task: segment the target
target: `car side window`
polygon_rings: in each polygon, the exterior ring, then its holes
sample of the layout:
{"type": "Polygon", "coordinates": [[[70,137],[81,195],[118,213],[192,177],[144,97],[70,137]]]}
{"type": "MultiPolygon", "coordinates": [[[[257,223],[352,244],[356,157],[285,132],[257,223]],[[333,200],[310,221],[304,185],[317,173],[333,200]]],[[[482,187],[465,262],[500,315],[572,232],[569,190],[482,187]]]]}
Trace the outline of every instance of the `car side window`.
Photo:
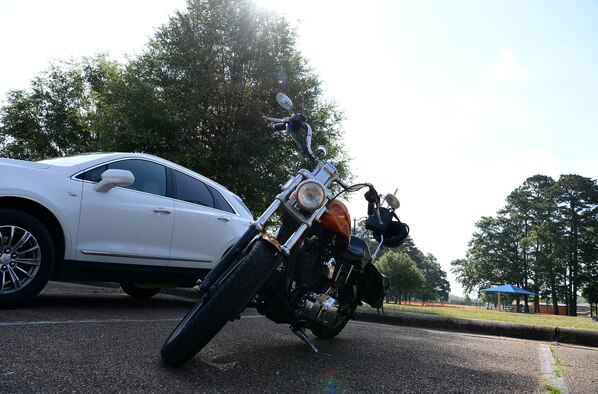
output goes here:
{"type": "Polygon", "coordinates": [[[114,162],[94,168],[78,176],[77,178],[94,182],[101,182],[101,174],[108,169],[119,169],[131,171],[135,178],[134,183],[126,188],[158,195],[162,196],[166,196],[166,168],[159,164],[144,160],[131,159],[114,162]]]}
{"type": "Polygon", "coordinates": [[[214,198],[215,209],[219,209],[234,214],[235,212],[234,210],[228,202],[222,195],[221,193],[214,188],[208,185],[207,186],[208,188],[214,198]]]}
{"type": "Polygon", "coordinates": [[[177,171],[173,171],[176,184],[178,199],[196,204],[210,207],[234,214],[236,213],[232,207],[220,192],[213,187],[204,183],[197,179],[177,171]]]}
{"type": "Polygon", "coordinates": [[[199,180],[177,171],[173,171],[176,184],[177,194],[177,199],[196,204],[215,208],[214,198],[205,184],[199,180]]]}

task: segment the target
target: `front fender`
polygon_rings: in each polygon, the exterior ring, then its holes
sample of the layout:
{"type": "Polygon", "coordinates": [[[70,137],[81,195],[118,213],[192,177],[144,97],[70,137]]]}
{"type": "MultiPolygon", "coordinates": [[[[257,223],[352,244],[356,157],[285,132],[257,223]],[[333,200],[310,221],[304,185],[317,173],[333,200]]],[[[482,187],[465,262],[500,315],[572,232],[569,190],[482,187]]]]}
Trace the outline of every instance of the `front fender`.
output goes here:
{"type": "MultiPolygon", "coordinates": [[[[48,211],[55,219],[62,230],[64,241],[64,255],[60,257],[67,259],[71,259],[74,248],[73,244],[76,237],[76,233],[78,226],[79,213],[81,200],[81,192],[73,190],[72,194],[65,191],[61,201],[65,203],[60,205],[45,196],[34,191],[19,189],[3,189],[0,195],[0,199],[11,199],[18,206],[36,205],[48,211]]],[[[47,193],[52,197],[55,197],[56,191],[47,193]]],[[[2,204],[3,208],[6,205],[2,204]]]]}
{"type": "Polygon", "coordinates": [[[283,251],[282,250],[282,246],[277,239],[273,236],[269,234],[263,232],[262,234],[261,232],[260,238],[272,245],[279,252],[283,251]]]}

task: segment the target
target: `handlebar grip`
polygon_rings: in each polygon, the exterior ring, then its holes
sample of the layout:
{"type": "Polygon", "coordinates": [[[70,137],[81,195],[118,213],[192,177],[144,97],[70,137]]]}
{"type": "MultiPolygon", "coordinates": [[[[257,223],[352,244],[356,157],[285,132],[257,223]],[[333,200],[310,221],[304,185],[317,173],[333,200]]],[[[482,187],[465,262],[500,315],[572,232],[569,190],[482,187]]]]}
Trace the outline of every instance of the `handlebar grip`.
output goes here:
{"type": "Polygon", "coordinates": [[[272,126],[274,130],[281,131],[282,131],[286,130],[287,126],[286,123],[277,123],[272,126]]]}

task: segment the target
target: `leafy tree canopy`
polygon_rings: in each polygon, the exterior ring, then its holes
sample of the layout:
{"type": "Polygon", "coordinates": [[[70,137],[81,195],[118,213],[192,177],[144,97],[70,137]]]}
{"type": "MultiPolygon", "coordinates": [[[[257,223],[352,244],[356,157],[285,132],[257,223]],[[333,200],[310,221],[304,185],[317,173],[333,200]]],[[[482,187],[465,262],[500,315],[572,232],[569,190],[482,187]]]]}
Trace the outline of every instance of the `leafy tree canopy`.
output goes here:
{"type": "Polygon", "coordinates": [[[379,258],[376,263],[377,267],[388,277],[390,285],[399,295],[405,295],[422,289],[425,284],[425,276],[415,263],[406,253],[393,251],[389,251],[379,258]]]}
{"type": "Polygon", "coordinates": [[[340,126],[342,115],[335,105],[323,100],[320,80],[296,48],[294,32],[283,17],[259,9],[249,0],[189,0],[187,10],[176,14],[156,32],[141,55],[121,65],[104,56],[55,64],[33,80],[30,89],[10,92],[5,106],[0,109],[0,142],[4,156],[32,160],[92,151],[137,151],[159,155],[211,177],[241,195],[254,212],[262,210],[269,202],[290,171],[305,163],[288,136],[268,129],[261,115],[285,116],[276,103],[275,94],[282,90],[293,99],[296,110],[307,115],[314,131],[314,144],[326,145],[330,156],[345,177],[351,176],[344,150],[340,126]]]}

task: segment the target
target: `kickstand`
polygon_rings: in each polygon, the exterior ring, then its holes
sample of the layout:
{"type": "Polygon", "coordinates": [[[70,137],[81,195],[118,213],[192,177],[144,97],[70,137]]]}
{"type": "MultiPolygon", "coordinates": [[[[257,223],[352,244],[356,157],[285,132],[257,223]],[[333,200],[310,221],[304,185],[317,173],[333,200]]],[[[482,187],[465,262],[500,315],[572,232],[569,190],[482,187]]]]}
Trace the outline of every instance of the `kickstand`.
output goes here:
{"type": "Polygon", "coordinates": [[[324,356],[329,356],[329,354],[323,353],[318,349],[315,345],[307,336],[303,328],[301,327],[294,327],[292,326],[290,327],[293,333],[310,346],[310,347],[316,354],[324,356]]]}

